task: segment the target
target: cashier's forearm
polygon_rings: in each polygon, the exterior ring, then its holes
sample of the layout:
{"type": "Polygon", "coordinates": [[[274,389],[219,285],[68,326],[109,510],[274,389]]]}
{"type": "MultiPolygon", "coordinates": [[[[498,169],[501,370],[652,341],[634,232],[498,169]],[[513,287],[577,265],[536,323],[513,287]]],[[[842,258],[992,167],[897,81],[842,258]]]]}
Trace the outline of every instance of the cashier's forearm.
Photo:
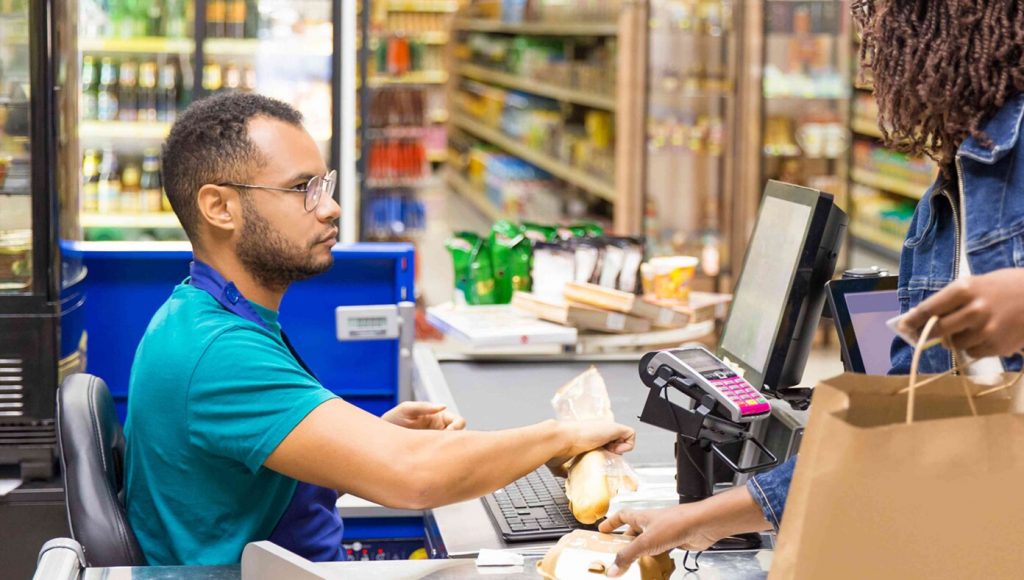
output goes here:
{"type": "Polygon", "coordinates": [[[416,440],[409,476],[410,482],[415,484],[421,495],[418,500],[422,507],[434,507],[481,496],[495,490],[541,466],[553,457],[565,455],[571,446],[571,436],[566,427],[556,421],[550,420],[525,427],[493,432],[471,431],[456,432],[420,432],[425,436],[416,440]]]}

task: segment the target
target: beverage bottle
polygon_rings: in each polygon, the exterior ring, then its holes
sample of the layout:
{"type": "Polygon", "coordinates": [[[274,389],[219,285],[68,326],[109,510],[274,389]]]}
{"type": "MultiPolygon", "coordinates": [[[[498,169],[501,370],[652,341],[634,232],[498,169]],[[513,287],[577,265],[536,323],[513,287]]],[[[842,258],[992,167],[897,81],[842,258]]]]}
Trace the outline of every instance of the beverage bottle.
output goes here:
{"type": "Polygon", "coordinates": [[[137,117],[139,121],[154,122],[158,120],[157,94],[157,65],[155,61],[148,61],[142,63],[139,68],[138,89],[138,108],[137,117]]]}
{"type": "Polygon", "coordinates": [[[173,122],[176,118],[178,100],[177,79],[177,71],[173,62],[168,62],[163,65],[160,71],[157,94],[157,120],[163,122],[173,122]]]}
{"type": "Polygon", "coordinates": [[[103,150],[97,187],[97,211],[102,214],[106,214],[118,211],[121,191],[121,181],[117,157],[110,146],[103,150]]]}
{"type": "Polygon", "coordinates": [[[245,0],[246,8],[244,29],[243,34],[245,38],[257,38],[259,33],[259,13],[256,0],[245,0]]]}
{"type": "Polygon", "coordinates": [[[162,183],[160,171],[159,150],[150,148],[144,151],[144,158],[142,166],[141,186],[141,211],[146,212],[159,212],[162,208],[162,183]]]}
{"type": "Polygon", "coordinates": [[[184,38],[188,36],[185,0],[166,0],[163,13],[164,21],[164,34],[169,38],[184,38]]]}
{"type": "Polygon", "coordinates": [[[117,88],[118,76],[117,68],[112,58],[106,57],[101,60],[101,64],[99,84],[97,99],[97,119],[103,121],[111,121],[117,119],[118,115],[119,105],[117,88]]]}
{"type": "Polygon", "coordinates": [[[99,155],[97,151],[93,149],[87,149],[84,153],[82,171],[83,178],[81,204],[83,212],[96,212],[98,208],[99,155]]]}
{"type": "Polygon", "coordinates": [[[205,90],[212,94],[220,91],[223,85],[222,74],[222,68],[217,62],[208,62],[203,69],[203,74],[202,85],[205,90]]]}
{"type": "Polygon", "coordinates": [[[254,67],[250,65],[245,65],[242,76],[242,83],[241,90],[242,92],[251,93],[256,91],[257,81],[256,73],[254,67]]]}
{"type": "Polygon", "coordinates": [[[118,100],[118,119],[124,121],[133,121],[137,120],[137,116],[138,96],[137,92],[138,66],[136,62],[132,60],[127,60],[121,64],[119,77],[118,100]]]}
{"type": "Polygon", "coordinates": [[[244,37],[247,6],[245,0],[226,0],[226,16],[224,29],[225,37],[239,39],[244,37]]]}
{"type": "Polygon", "coordinates": [[[208,0],[207,9],[206,36],[209,38],[220,38],[224,37],[224,31],[226,16],[226,4],[228,0],[208,0]]]}
{"type": "Polygon", "coordinates": [[[114,35],[123,38],[129,38],[133,36],[133,26],[132,15],[130,11],[134,4],[134,0],[110,0],[108,10],[111,29],[114,35]]]}
{"type": "Polygon", "coordinates": [[[141,191],[141,168],[136,160],[129,160],[124,166],[121,176],[121,180],[120,211],[127,213],[137,213],[140,211],[141,191]]]}
{"type": "Polygon", "coordinates": [[[146,35],[152,37],[158,37],[166,35],[164,25],[165,21],[164,8],[164,0],[149,0],[146,17],[146,35]]]}
{"type": "Polygon", "coordinates": [[[242,73],[234,61],[230,61],[223,71],[223,88],[225,91],[234,92],[240,90],[242,83],[242,73]]]}
{"type": "Polygon", "coordinates": [[[90,120],[97,120],[98,114],[99,72],[94,58],[89,55],[83,56],[82,81],[82,110],[81,115],[83,119],[90,120]]]}

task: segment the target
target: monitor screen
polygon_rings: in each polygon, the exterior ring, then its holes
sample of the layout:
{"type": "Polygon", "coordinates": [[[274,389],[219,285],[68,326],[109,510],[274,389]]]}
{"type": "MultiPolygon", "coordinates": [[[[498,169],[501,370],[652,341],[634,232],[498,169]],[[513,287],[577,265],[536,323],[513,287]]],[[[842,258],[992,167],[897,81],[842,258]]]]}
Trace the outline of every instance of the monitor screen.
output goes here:
{"type": "Polygon", "coordinates": [[[850,369],[855,371],[875,375],[886,375],[891,368],[890,355],[890,347],[895,334],[884,322],[898,315],[900,311],[896,290],[882,290],[877,291],[844,294],[849,317],[849,322],[852,326],[856,342],[855,346],[859,353],[864,369],[850,369]]]}
{"type": "Polygon", "coordinates": [[[735,290],[727,326],[723,333],[720,347],[748,367],[763,376],[789,297],[796,269],[799,265],[812,214],[811,206],[772,196],[765,196],[749,246],[741,277],[735,290]]]}
{"type": "Polygon", "coordinates": [[[677,356],[685,363],[691,367],[696,371],[703,374],[710,371],[716,371],[722,369],[722,363],[718,360],[708,353],[700,349],[690,349],[686,350],[676,351],[677,356]]]}

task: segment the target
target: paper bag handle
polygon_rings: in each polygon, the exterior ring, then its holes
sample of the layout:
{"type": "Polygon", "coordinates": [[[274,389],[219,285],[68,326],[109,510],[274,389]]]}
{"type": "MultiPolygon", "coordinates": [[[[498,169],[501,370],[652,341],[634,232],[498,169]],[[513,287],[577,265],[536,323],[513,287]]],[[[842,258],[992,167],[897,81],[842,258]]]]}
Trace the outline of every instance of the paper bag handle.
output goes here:
{"type": "MultiPolygon", "coordinates": [[[[917,389],[953,373],[953,369],[931,377],[922,381],[918,381],[918,376],[921,354],[925,349],[924,345],[928,343],[932,331],[935,325],[939,320],[939,316],[932,316],[925,325],[917,342],[912,357],[908,387],[902,389],[899,393],[908,393],[908,403],[906,417],[906,424],[912,424],[914,413],[915,394],[917,389]]],[[[962,377],[961,381],[972,415],[977,417],[977,411],[974,398],[986,396],[1006,389],[1015,384],[1024,374],[1024,365],[1011,379],[1000,385],[980,392],[976,395],[971,394],[969,386],[970,381],[966,376],[962,377]]],[[[978,359],[963,367],[965,369],[978,359]]]]}

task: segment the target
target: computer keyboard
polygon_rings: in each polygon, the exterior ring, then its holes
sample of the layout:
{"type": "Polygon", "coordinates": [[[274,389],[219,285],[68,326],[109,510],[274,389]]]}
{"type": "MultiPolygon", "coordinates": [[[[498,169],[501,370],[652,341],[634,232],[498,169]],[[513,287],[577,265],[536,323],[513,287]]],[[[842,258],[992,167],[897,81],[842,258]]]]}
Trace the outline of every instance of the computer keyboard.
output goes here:
{"type": "Polygon", "coordinates": [[[580,523],[572,516],[565,493],[565,479],[555,476],[544,466],[481,499],[506,542],[515,542],[557,539],[575,529],[597,529],[580,523]]]}

